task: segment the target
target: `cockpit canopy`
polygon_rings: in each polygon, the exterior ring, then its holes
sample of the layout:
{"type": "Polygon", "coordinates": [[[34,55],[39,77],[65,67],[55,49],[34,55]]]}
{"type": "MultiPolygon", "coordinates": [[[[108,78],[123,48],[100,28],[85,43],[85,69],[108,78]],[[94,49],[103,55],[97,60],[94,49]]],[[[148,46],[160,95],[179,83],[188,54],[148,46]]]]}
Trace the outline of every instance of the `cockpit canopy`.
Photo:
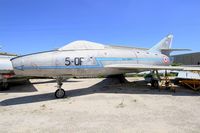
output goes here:
{"type": "Polygon", "coordinates": [[[67,50],[95,50],[104,49],[105,47],[106,46],[101,44],[88,41],[81,40],[79,41],[75,41],[68,44],[58,49],[58,50],[62,51],[67,50]]]}

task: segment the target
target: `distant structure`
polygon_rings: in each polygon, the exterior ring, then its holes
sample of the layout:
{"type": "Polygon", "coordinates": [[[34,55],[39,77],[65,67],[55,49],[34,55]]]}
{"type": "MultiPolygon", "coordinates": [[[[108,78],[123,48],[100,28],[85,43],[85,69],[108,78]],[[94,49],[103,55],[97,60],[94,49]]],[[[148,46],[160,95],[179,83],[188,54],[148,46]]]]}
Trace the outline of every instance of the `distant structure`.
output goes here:
{"type": "Polygon", "coordinates": [[[174,61],[174,63],[180,63],[184,65],[200,65],[200,52],[198,52],[196,53],[183,54],[177,55],[173,55],[172,57],[174,61]]]}

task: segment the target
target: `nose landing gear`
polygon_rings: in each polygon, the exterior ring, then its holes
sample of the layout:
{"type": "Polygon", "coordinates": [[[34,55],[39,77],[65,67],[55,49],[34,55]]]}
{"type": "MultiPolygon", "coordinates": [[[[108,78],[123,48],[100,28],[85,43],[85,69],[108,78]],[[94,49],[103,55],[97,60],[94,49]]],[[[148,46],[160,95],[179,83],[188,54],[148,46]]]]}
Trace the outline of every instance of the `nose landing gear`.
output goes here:
{"type": "Polygon", "coordinates": [[[65,90],[61,88],[63,84],[63,82],[62,84],[63,78],[62,77],[58,77],[57,80],[57,88],[58,88],[55,92],[55,97],[58,98],[64,98],[65,96],[65,90]]]}

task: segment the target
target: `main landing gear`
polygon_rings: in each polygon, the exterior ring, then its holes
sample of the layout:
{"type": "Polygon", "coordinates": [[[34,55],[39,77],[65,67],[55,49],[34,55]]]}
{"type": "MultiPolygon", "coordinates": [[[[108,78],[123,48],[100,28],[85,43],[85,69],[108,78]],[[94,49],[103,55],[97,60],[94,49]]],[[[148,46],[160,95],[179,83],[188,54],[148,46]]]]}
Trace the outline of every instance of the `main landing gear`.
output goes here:
{"type": "Polygon", "coordinates": [[[152,73],[152,75],[151,86],[157,89],[159,89],[159,81],[161,81],[160,74],[159,76],[158,70],[154,70],[150,72],[152,73]],[[154,74],[155,76],[156,77],[153,76],[154,74]]]}
{"type": "Polygon", "coordinates": [[[64,98],[65,96],[65,90],[61,88],[63,84],[63,82],[62,84],[63,78],[61,77],[59,77],[55,80],[57,80],[57,88],[58,88],[55,92],[55,97],[58,98],[64,98]]]}
{"type": "Polygon", "coordinates": [[[167,70],[165,70],[164,76],[165,77],[161,79],[161,76],[160,78],[159,74],[157,70],[153,71],[151,73],[152,76],[148,76],[151,78],[150,81],[152,87],[158,89],[159,89],[159,91],[164,88],[167,89],[169,89],[173,91],[174,92],[175,92],[175,88],[174,88],[172,83],[168,76],[167,75],[167,70]],[[160,85],[159,83],[160,81],[160,85]]]}

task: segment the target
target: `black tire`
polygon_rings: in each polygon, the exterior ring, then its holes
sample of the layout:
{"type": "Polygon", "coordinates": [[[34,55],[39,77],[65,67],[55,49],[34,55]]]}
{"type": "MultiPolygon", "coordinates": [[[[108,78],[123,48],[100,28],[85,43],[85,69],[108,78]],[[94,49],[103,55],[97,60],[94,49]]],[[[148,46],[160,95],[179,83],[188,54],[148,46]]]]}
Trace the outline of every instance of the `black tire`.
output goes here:
{"type": "Polygon", "coordinates": [[[55,97],[58,98],[64,98],[65,96],[65,90],[63,89],[57,89],[55,93],[55,97]]]}
{"type": "Polygon", "coordinates": [[[158,80],[152,80],[151,82],[151,86],[157,89],[159,89],[159,85],[158,80]]]}

